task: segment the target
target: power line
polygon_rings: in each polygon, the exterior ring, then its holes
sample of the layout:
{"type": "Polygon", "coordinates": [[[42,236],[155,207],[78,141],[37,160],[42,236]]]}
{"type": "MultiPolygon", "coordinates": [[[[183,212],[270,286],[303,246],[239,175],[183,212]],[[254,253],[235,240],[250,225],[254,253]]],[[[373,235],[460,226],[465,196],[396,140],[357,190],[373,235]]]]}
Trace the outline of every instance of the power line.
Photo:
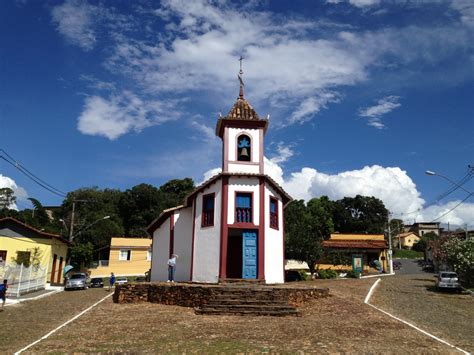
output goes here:
{"type": "Polygon", "coordinates": [[[66,193],[56,188],[29,171],[11,156],[4,150],[0,148],[0,158],[8,163],[14,167],[31,180],[48,191],[56,195],[64,198],[68,196],[66,193]],[[1,155],[2,152],[5,156],[1,155]]]}
{"type": "Polygon", "coordinates": [[[474,194],[472,193],[468,195],[466,197],[456,205],[448,211],[445,213],[437,217],[430,222],[430,223],[435,221],[445,216],[451,212],[459,206],[474,194]]]}

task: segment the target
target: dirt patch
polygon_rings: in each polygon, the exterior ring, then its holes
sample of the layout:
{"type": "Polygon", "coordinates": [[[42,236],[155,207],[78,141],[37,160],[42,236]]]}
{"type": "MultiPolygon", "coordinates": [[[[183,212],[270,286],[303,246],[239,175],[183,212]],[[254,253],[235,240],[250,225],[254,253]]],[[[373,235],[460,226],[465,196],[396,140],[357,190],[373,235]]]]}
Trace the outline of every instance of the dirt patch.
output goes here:
{"type": "MultiPolygon", "coordinates": [[[[339,282],[333,282],[332,296],[310,302],[301,308],[303,316],[298,318],[221,316],[196,316],[191,308],[146,303],[138,304],[115,304],[108,300],[101,304],[92,312],[72,323],[69,329],[61,331],[32,348],[32,352],[60,351],[65,352],[265,352],[377,352],[415,352],[429,353],[438,352],[445,353],[451,349],[420,334],[363,304],[361,295],[365,296],[363,289],[368,288],[376,280],[348,280],[339,282]]],[[[319,286],[326,287],[318,281],[314,282],[319,286]]]]}

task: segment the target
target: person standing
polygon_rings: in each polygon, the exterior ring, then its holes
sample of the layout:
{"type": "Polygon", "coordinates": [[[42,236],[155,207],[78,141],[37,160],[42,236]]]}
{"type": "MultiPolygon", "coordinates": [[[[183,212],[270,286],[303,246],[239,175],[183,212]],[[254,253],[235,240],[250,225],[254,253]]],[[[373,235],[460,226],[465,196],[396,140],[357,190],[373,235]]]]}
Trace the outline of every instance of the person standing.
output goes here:
{"type": "Polygon", "coordinates": [[[115,283],[115,276],[113,272],[112,271],[109,279],[109,291],[111,290],[115,283]]]}
{"type": "Polygon", "coordinates": [[[1,310],[3,311],[6,300],[6,292],[8,288],[7,281],[7,279],[4,279],[3,282],[4,283],[0,285],[0,298],[2,301],[2,308],[1,310]]]}
{"type": "Polygon", "coordinates": [[[170,259],[168,261],[168,281],[166,282],[173,282],[174,284],[174,279],[176,268],[176,264],[178,256],[179,255],[173,254],[172,254],[170,259]]]}

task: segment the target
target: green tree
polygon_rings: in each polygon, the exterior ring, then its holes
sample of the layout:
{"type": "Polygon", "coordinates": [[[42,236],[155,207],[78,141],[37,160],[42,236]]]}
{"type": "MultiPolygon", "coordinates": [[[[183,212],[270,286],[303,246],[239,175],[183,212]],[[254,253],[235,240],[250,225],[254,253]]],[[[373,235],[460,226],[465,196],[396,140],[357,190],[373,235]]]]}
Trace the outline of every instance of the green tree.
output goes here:
{"type": "Polygon", "coordinates": [[[311,275],[314,275],[316,263],[323,253],[323,240],[328,238],[333,230],[333,224],[331,216],[331,203],[327,197],[323,196],[324,197],[311,199],[306,206],[303,200],[291,202],[285,209],[285,239],[286,257],[306,262],[310,270],[311,275]]]}
{"type": "Polygon", "coordinates": [[[12,206],[16,201],[16,196],[14,196],[14,192],[11,188],[5,187],[7,188],[0,188],[0,210],[5,209],[10,209],[12,206]]]}
{"type": "Polygon", "coordinates": [[[334,222],[334,230],[341,233],[366,233],[371,234],[384,233],[388,218],[388,211],[381,200],[374,197],[362,196],[358,195],[355,197],[344,197],[343,199],[336,201],[332,204],[332,218],[334,222]]]}

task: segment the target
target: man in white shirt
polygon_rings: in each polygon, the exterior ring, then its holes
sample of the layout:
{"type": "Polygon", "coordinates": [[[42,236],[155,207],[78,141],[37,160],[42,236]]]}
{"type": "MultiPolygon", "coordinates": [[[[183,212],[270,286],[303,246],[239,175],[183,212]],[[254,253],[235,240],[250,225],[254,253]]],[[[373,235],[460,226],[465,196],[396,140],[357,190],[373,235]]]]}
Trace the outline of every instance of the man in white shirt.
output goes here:
{"type": "Polygon", "coordinates": [[[176,268],[176,264],[178,256],[179,255],[173,254],[172,254],[170,259],[168,261],[168,281],[166,282],[173,282],[174,284],[174,279],[176,268]]]}

